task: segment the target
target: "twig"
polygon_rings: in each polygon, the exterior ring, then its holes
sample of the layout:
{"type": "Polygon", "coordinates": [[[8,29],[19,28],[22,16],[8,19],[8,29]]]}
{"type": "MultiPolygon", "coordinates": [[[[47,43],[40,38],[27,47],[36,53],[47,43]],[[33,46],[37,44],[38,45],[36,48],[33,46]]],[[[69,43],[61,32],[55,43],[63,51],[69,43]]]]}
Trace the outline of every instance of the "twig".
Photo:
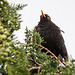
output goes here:
{"type": "Polygon", "coordinates": [[[31,56],[29,59],[29,60],[33,61],[35,64],[39,66],[43,64],[39,64],[39,63],[34,61],[31,56]]]}
{"type": "Polygon", "coordinates": [[[32,61],[37,65],[39,66],[35,67],[30,65],[27,66],[32,67],[28,70],[31,71],[35,69],[39,70],[37,71],[39,72],[42,66],[42,64],[40,64],[37,62],[35,62],[30,56],[29,60],[32,61]]]}
{"type": "Polygon", "coordinates": [[[39,67],[32,67],[28,70],[31,71],[37,69],[39,73],[41,66],[37,66],[39,67]]]}
{"type": "Polygon", "coordinates": [[[47,51],[47,53],[50,53],[57,61],[57,57],[54,55],[56,54],[54,54],[49,50],[43,46],[42,45],[38,45],[47,51]]]}

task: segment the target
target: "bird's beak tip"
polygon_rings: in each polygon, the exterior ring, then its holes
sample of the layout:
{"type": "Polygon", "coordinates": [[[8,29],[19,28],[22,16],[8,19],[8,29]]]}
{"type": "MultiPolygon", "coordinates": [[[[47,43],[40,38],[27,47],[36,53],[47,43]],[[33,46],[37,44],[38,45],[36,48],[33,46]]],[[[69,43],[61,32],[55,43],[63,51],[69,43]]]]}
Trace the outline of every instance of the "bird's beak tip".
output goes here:
{"type": "Polygon", "coordinates": [[[42,17],[46,17],[42,10],[41,9],[42,17]]]}

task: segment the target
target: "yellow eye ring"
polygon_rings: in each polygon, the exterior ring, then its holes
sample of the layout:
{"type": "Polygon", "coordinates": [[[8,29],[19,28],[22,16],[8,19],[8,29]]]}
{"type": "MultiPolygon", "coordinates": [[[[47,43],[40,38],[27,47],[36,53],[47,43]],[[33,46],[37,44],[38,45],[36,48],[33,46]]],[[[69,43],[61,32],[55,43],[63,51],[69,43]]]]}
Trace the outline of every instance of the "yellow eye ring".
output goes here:
{"type": "Polygon", "coordinates": [[[50,20],[50,17],[47,17],[48,20],[50,20]]]}

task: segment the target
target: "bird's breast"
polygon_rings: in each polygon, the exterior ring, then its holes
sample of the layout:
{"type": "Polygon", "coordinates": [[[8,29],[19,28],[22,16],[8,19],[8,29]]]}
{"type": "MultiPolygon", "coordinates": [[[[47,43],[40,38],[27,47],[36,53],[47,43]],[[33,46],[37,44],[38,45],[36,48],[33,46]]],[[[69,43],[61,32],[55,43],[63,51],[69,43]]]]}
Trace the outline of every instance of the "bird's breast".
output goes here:
{"type": "Polygon", "coordinates": [[[41,37],[48,38],[46,39],[53,38],[55,35],[56,37],[56,33],[55,30],[51,27],[47,26],[47,27],[40,26],[42,27],[38,27],[37,31],[40,33],[41,37]]]}

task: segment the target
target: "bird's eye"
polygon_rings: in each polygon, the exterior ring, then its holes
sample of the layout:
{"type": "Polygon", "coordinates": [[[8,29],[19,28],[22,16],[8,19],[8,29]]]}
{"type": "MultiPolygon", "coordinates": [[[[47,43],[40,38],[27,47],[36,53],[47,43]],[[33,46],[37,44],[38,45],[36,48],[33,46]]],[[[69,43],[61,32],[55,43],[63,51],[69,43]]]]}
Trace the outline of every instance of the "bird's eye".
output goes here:
{"type": "Polygon", "coordinates": [[[50,20],[50,17],[47,17],[48,20],[50,20]]]}

